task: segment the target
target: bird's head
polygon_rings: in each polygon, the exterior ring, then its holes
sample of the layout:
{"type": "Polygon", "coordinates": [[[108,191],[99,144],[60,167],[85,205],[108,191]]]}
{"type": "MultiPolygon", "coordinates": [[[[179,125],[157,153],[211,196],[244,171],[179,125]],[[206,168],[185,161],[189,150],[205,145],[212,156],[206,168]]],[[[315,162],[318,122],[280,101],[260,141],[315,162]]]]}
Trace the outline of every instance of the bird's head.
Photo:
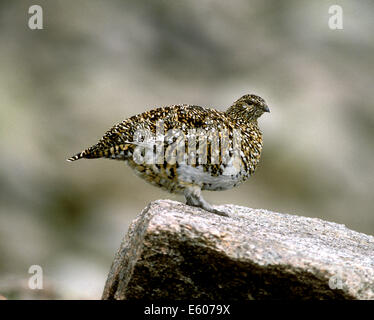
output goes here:
{"type": "Polygon", "coordinates": [[[265,112],[270,112],[269,108],[266,103],[265,100],[258,96],[253,94],[247,94],[236,100],[233,104],[226,112],[227,115],[234,119],[241,119],[245,121],[256,120],[265,112]]]}

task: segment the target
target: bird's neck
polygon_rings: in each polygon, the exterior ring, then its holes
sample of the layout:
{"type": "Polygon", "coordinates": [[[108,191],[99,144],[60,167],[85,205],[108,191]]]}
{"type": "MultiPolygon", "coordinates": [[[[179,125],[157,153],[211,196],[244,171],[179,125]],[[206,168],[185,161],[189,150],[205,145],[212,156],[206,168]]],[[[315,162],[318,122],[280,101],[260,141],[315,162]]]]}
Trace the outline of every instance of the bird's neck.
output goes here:
{"type": "Polygon", "coordinates": [[[241,125],[249,124],[253,125],[257,125],[257,117],[254,110],[249,109],[242,106],[243,105],[237,105],[235,104],[229,108],[225,113],[232,121],[241,125]]]}

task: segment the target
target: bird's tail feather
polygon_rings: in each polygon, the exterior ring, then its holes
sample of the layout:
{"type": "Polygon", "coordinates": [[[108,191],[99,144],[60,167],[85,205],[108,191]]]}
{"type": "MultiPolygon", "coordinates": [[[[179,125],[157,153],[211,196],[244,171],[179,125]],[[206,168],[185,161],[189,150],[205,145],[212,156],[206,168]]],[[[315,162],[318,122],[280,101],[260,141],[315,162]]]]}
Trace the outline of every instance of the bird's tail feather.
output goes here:
{"type": "Polygon", "coordinates": [[[96,147],[98,146],[96,145],[76,154],[73,156],[67,159],[67,161],[71,162],[74,161],[84,158],[91,159],[95,158],[99,158],[107,156],[108,150],[102,150],[96,147]]]}
{"type": "Polygon", "coordinates": [[[80,159],[85,157],[85,153],[86,155],[85,151],[82,151],[67,159],[67,161],[72,162],[80,159]]]}
{"type": "Polygon", "coordinates": [[[126,159],[127,155],[126,154],[126,150],[134,143],[126,142],[126,144],[123,144],[110,147],[103,148],[102,144],[99,143],[83,151],[78,153],[71,157],[66,160],[70,162],[71,162],[84,158],[88,159],[99,158],[103,158],[101,157],[122,160],[126,159]]]}

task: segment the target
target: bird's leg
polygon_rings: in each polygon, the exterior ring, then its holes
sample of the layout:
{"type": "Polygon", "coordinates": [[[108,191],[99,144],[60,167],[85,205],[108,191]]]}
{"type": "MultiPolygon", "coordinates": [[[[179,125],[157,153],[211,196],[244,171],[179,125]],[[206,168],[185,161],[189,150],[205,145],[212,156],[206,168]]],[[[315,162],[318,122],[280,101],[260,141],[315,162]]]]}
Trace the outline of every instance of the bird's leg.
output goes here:
{"type": "Polygon", "coordinates": [[[215,209],[202,197],[200,187],[196,186],[189,186],[184,189],[184,193],[186,201],[186,204],[192,206],[201,208],[212,213],[214,213],[223,216],[230,216],[226,213],[215,209]]]}

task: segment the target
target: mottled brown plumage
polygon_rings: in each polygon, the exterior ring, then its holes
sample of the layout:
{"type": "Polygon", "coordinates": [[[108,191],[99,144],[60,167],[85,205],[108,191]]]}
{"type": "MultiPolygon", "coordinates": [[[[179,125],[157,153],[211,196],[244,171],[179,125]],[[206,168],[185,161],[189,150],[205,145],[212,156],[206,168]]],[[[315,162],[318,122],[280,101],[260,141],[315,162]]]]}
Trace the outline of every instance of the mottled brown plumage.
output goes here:
{"type": "Polygon", "coordinates": [[[137,174],[149,182],[170,192],[177,193],[184,193],[188,204],[200,207],[209,211],[223,215],[227,215],[214,209],[201,197],[201,190],[225,190],[234,187],[247,179],[255,170],[260,158],[262,147],[262,134],[258,126],[257,119],[265,112],[270,112],[263,98],[253,95],[244,95],[233,104],[226,112],[190,105],[175,105],[151,110],[122,121],[108,130],[98,143],[68,159],[74,161],[83,158],[106,158],[126,161],[133,168],[137,174]],[[148,148],[153,155],[153,161],[145,161],[139,162],[133,155],[144,147],[148,148]],[[157,146],[163,146],[165,155],[155,161],[155,154],[157,146]],[[176,142],[182,143],[184,153],[179,159],[175,148],[182,146],[176,142]],[[240,141],[240,150],[236,153],[235,141],[240,141]],[[203,141],[204,134],[208,138],[203,141]],[[207,151],[199,153],[199,149],[207,151]],[[176,161],[169,161],[174,157],[176,161]],[[162,142],[157,143],[157,139],[162,142]],[[238,140],[238,131],[240,135],[238,140]]]}

